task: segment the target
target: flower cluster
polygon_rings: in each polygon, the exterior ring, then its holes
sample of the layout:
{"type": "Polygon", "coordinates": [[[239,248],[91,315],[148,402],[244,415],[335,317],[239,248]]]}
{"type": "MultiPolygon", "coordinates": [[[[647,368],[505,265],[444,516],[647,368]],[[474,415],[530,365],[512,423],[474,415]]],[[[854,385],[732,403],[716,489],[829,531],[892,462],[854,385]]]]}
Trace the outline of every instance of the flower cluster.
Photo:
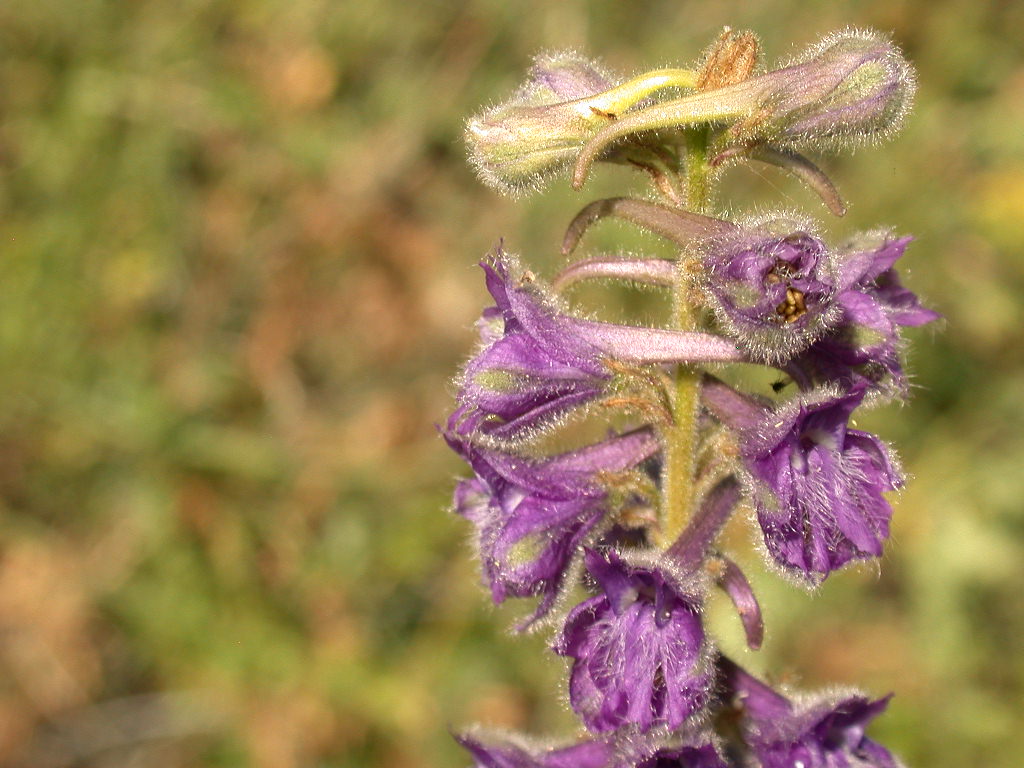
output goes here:
{"type": "Polygon", "coordinates": [[[752,650],[761,646],[763,627],[758,601],[740,567],[718,547],[719,533],[738,507],[749,507],[767,559],[783,573],[813,587],[846,565],[881,557],[893,512],[885,495],[905,482],[893,452],[879,437],[850,426],[858,406],[908,395],[902,329],[937,319],[901,282],[895,267],[911,240],[877,230],[835,246],[822,237],[813,221],[791,214],[728,219],[711,216],[709,190],[724,166],[748,162],[774,162],[810,185],[835,214],[844,209],[833,184],[798,148],[835,147],[893,132],[907,110],[915,87],[912,70],[895,46],[874,33],[848,31],[832,35],[789,66],[757,75],[758,44],[753,34],[725,31],[695,70],[658,70],[624,81],[573,53],[539,57],[515,97],[469,121],[466,137],[482,180],[503,191],[522,191],[571,166],[578,187],[594,161],[627,162],[649,174],[660,201],[615,197],[588,204],[568,226],[562,252],[572,254],[595,221],[621,218],[678,245],[678,258],[591,258],[574,261],[547,286],[501,248],[481,264],[493,302],[477,323],[481,344],[458,378],[457,406],[441,432],[474,473],[455,490],[454,511],[472,524],[484,581],[496,603],[511,598],[533,599],[533,609],[518,628],[553,626],[552,652],[569,659],[568,699],[590,736],[570,743],[544,743],[514,734],[470,731],[457,739],[483,768],[793,768],[896,768],[899,762],[864,730],[888,703],[856,692],[813,694],[776,691],[720,653],[701,616],[710,590],[722,589],[733,602],[752,650]],[[594,278],[643,282],[673,291],[675,322],[667,329],[604,323],[576,315],[561,295],[572,283],[594,278]],[[546,438],[571,420],[599,419],[621,410],[620,428],[597,442],[556,453],[545,450],[546,438]],[[790,395],[747,392],[726,382],[729,362],[767,366],[795,384],[790,395]]]}

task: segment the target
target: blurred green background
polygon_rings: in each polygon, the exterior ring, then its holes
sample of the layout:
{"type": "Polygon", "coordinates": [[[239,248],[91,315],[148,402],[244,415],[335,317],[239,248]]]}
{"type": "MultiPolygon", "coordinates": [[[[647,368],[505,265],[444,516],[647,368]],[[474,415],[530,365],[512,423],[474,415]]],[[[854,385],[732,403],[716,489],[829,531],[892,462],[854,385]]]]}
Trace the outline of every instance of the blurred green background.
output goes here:
{"type": "MultiPolygon", "coordinates": [[[[460,467],[434,431],[452,403],[449,379],[475,343],[471,325],[486,298],[475,262],[502,237],[545,275],[557,269],[560,228],[590,196],[643,184],[623,169],[601,169],[585,196],[562,183],[517,204],[479,186],[465,163],[460,128],[465,116],[511,91],[538,49],[576,47],[625,72],[692,61],[725,24],[760,33],[770,65],[839,26],[868,26],[891,32],[921,73],[918,105],[904,132],[890,144],[823,161],[852,205],[846,218],[827,225],[838,236],[885,223],[918,236],[905,261],[906,281],[949,319],[943,332],[914,331],[914,401],[868,414],[861,422],[896,443],[913,480],[897,502],[893,539],[881,567],[837,575],[813,598],[761,567],[742,525],[733,533],[765,605],[769,639],[760,655],[739,652],[746,664],[801,685],[853,684],[898,695],[872,732],[916,767],[1024,766],[1024,343],[1024,3],[991,0],[514,2],[433,2],[4,0],[0,9],[0,766],[322,766],[404,768],[468,764],[447,731],[475,721],[568,736],[574,726],[561,700],[563,665],[544,650],[546,636],[510,637],[505,631],[525,606],[492,608],[479,583],[465,524],[444,511],[460,467]]],[[[724,198],[737,209],[788,207],[828,216],[816,200],[780,173],[730,170],[724,198]]],[[[625,227],[597,230],[589,244],[639,248],[644,243],[625,227]]],[[[712,612],[726,647],[738,647],[736,618],[712,612]]],[[[626,306],[645,312],[650,297],[629,295],[626,306]]]]}

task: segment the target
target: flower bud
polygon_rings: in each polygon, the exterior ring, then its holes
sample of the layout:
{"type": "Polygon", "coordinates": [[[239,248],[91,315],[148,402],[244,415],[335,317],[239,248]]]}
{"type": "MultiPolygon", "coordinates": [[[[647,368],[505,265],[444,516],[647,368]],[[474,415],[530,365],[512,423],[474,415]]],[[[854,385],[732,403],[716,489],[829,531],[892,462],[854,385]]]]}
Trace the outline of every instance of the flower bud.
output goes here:
{"type": "Polygon", "coordinates": [[[571,163],[583,145],[602,128],[616,120],[618,115],[641,103],[655,92],[674,87],[693,87],[696,75],[692,71],[671,69],[650,71],[623,83],[607,74],[599,65],[572,52],[559,52],[538,57],[529,71],[527,80],[507,102],[491,108],[468,121],[465,134],[473,164],[484,183],[504,193],[514,195],[539,187],[548,176],[571,163]]]}
{"type": "Polygon", "coordinates": [[[539,184],[552,170],[571,161],[582,143],[599,128],[612,119],[593,97],[611,88],[615,84],[596,63],[586,61],[569,51],[537,58],[525,82],[508,102],[489,109],[468,121],[466,131],[472,161],[480,177],[487,185],[507,194],[516,194],[539,184]]]}
{"type": "Polygon", "coordinates": [[[591,165],[614,142],[645,131],[670,130],[714,123],[730,124],[725,142],[715,150],[723,153],[738,146],[768,145],[837,144],[891,133],[899,127],[912,102],[915,80],[912,68],[896,47],[874,32],[847,30],[825,38],[795,64],[748,79],[736,80],[746,70],[742,67],[708,83],[730,83],[708,90],[699,90],[677,99],[657,101],[600,128],[579,152],[573,174],[573,186],[580,188],[588,176],[591,165]]]}
{"type": "Polygon", "coordinates": [[[874,32],[847,30],[827,37],[808,51],[797,64],[765,74],[756,80],[766,87],[760,95],[760,110],[746,122],[737,126],[737,133],[742,134],[750,130],[774,143],[818,143],[883,135],[898,128],[910,107],[915,89],[915,80],[912,68],[894,45],[874,32]]]}

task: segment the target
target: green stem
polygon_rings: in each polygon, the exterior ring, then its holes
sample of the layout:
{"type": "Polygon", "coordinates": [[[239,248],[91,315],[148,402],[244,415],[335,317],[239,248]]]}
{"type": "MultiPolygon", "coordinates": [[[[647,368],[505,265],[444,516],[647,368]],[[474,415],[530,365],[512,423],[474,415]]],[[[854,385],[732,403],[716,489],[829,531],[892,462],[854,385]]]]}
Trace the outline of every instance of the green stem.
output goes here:
{"type": "MultiPolygon", "coordinates": [[[[692,516],[695,499],[695,476],[701,371],[690,366],[680,365],[676,367],[672,402],[673,422],[664,432],[665,459],[662,475],[662,517],[658,543],[662,549],[669,547],[678,537],[692,516]]],[[[704,127],[688,132],[686,163],[687,201],[690,211],[703,212],[709,203],[709,167],[707,159],[708,132],[704,127]]],[[[674,325],[681,330],[696,330],[697,319],[690,305],[688,280],[679,280],[674,301],[674,325]]]]}
{"type": "Polygon", "coordinates": [[[708,153],[709,131],[705,125],[689,132],[686,153],[687,203],[691,211],[697,213],[704,213],[710,201],[710,187],[708,153]]]}

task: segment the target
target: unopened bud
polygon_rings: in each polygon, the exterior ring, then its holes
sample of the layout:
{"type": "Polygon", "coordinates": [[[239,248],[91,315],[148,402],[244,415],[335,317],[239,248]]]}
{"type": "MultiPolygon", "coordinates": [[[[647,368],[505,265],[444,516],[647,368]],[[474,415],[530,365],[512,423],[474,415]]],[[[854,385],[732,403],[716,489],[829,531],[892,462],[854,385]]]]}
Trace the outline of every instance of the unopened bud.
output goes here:
{"type": "Polygon", "coordinates": [[[715,45],[707,65],[694,85],[723,84],[719,87],[696,91],[677,99],[657,101],[602,127],[579,152],[573,175],[574,187],[582,187],[593,162],[615,142],[646,131],[679,129],[715,123],[726,123],[729,135],[718,151],[760,145],[840,144],[890,133],[898,128],[910,107],[915,88],[913,69],[895,46],[874,32],[848,30],[825,38],[795,64],[762,75],[740,79],[751,68],[755,51],[753,38],[742,36],[715,45]]]}
{"type": "Polygon", "coordinates": [[[657,70],[620,84],[597,64],[569,51],[537,57],[527,79],[508,102],[489,109],[467,122],[466,135],[472,161],[480,177],[487,185],[505,193],[515,195],[540,186],[553,172],[568,166],[591,137],[626,111],[657,91],[671,87],[692,87],[695,76],[690,70],[657,70]]]}
{"type": "Polygon", "coordinates": [[[832,140],[867,138],[888,133],[898,128],[910,107],[915,89],[915,80],[912,68],[896,47],[876,33],[863,31],[844,31],[828,37],[809,50],[799,63],[764,75],[752,81],[766,87],[760,92],[759,108],[748,121],[737,126],[737,133],[743,134],[746,128],[752,128],[755,135],[762,134],[770,142],[793,143],[827,143],[832,140]]]}

